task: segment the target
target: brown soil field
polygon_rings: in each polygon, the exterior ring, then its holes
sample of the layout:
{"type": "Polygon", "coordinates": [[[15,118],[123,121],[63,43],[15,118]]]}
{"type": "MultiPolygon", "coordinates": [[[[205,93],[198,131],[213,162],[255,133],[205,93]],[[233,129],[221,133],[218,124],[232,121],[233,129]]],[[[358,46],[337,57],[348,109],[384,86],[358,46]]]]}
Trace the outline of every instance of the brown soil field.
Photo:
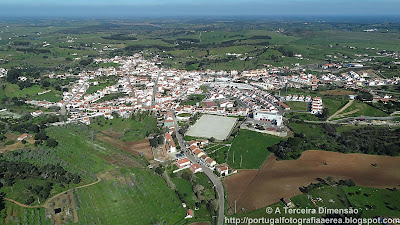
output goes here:
{"type": "Polygon", "coordinates": [[[337,90],[328,90],[324,92],[320,92],[321,95],[338,95],[336,96],[345,95],[353,95],[354,93],[353,91],[340,89],[335,89],[337,90]]]}
{"type": "Polygon", "coordinates": [[[229,203],[229,207],[233,208],[236,200],[236,206],[238,211],[243,208],[250,210],[261,208],[279,201],[284,197],[292,197],[301,194],[298,187],[305,186],[316,181],[315,178],[325,178],[329,176],[335,179],[352,179],[357,185],[362,186],[381,188],[392,187],[400,188],[400,157],[379,156],[360,154],[345,154],[334,152],[311,150],[303,153],[299,159],[295,160],[288,160],[276,161],[276,156],[271,156],[259,170],[241,170],[235,175],[225,178],[224,182],[228,195],[229,203]],[[371,164],[377,164],[376,168],[371,164]]]}
{"type": "Polygon", "coordinates": [[[108,131],[107,134],[96,134],[96,138],[100,140],[110,144],[116,147],[135,155],[138,155],[143,154],[147,160],[153,159],[153,155],[151,149],[150,144],[148,139],[145,139],[137,141],[125,142],[120,140],[115,137],[115,133],[113,136],[108,136],[108,131]]]}

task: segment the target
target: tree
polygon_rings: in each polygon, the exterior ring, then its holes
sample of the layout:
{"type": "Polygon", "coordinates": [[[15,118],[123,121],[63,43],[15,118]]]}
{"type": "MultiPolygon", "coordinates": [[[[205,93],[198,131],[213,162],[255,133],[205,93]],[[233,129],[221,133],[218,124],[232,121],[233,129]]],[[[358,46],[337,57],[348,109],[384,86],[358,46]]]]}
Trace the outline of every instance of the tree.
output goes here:
{"type": "Polygon", "coordinates": [[[41,131],[35,135],[34,139],[37,140],[47,140],[48,138],[48,137],[44,131],[43,130],[41,131]]]}
{"type": "Polygon", "coordinates": [[[357,96],[359,100],[364,101],[372,101],[373,99],[373,95],[368,92],[362,92],[357,96]]]}
{"type": "Polygon", "coordinates": [[[48,139],[46,145],[49,147],[53,148],[57,146],[58,144],[58,143],[55,139],[49,138],[48,139]]]}
{"type": "Polygon", "coordinates": [[[215,214],[217,212],[218,208],[218,201],[216,199],[212,199],[208,202],[207,207],[211,213],[211,214],[215,214]]]}
{"type": "Polygon", "coordinates": [[[161,164],[155,169],[155,172],[161,175],[165,170],[161,164]]]}
{"type": "Polygon", "coordinates": [[[16,69],[10,69],[7,74],[6,80],[11,83],[17,83],[18,81],[18,77],[20,76],[21,72],[20,70],[16,69]]]}
{"type": "Polygon", "coordinates": [[[193,187],[193,191],[197,194],[199,194],[204,190],[204,186],[200,185],[201,184],[197,184],[193,187]]]}

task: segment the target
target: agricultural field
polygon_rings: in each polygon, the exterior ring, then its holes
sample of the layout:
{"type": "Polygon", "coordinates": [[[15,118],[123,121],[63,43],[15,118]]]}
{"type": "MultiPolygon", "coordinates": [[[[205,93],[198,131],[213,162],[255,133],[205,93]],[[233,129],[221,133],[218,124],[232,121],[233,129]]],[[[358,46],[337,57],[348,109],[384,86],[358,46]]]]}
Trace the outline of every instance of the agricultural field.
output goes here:
{"type": "Polygon", "coordinates": [[[21,207],[9,202],[5,202],[5,206],[6,208],[5,212],[6,216],[2,224],[13,225],[23,224],[42,225],[51,225],[52,223],[50,219],[46,218],[45,212],[45,208],[25,208],[21,207]]]}
{"type": "Polygon", "coordinates": [[[238,174],[225,178],[224,183],[228,193],[229,205],[232,206],[236,200],[238,209],[254,210],[277,202],[284,197],[293,197],[301,194],[299,187],[306,186],[311,183],[315,182],[315,178],[325,178],[330,176],[334,179],[352,179],[356,185],[378,188],[389,188],[396,187],[400,179],[400,174],[389,172],[398,170],[400,165],[400,157],[377,156],[361,154],[349,154],[321,151],[305,151],[298,160],[285,160],[277,161],[275,156],[270,156],[269,158],[259,170],[239,170],[238,174]],[[258,194],[267,191],[269,195],[262,195],[258,194]]]}
{"type": "Polygon", "coordinates": [[[233,168],[238,169],[258,169],[264,162],[268,157],[270,153],[267,148],[276,144],[283,139],[275,136],[259,133],[254,131],[246,130],[242,129],[234,140],[231,147],[229,151],[227,163],[233,168]]]}
{"type": "MultiPolygon", "coordinates": [[[[315,204],[319,207],[323,207],[339,209],[344,209],[352,207],[360,210],[359,216],[362,218],[372,218],[378,216],[399,217],[399,211],[391,209],[396,209],[396,205],[399,201],[399,190],[374,188],[355,186],[349,187],[340,185],[338,186],[324,186],[313,190],[307,193],[298,195],[290,199],[296,206],[296,208],[307,209],[317,209],[315,205],[314,205],[309,198],[310,195],[313,199],[318,199],[315,204]],[[385,202],[389,204],[383,204],[382,202],[385,202]]],[[[268,218],[275,218],[283,216],[297,218],[308,218],[312,216],[321,217],[327,216],[324,214],[317,214],[313,215],[307,214],[284,214],[284,204],[280,201],[267,206],[274,209],[279,208],[282,213],[280,214],[265,214],[266,207],[246,212],[237,212],[237,214],[233,214],[232,217],[244,218],[242,217],[257,218],[265,217],[268,218]]],[[[234,213],[234,209],[230,208],[231,213],[234,213]]]]}
{"type": "Polygon", "coordinates": [[[147,224],[158,222],[174,224],[182,220],[185,215],[185,209],[183,208],[179,199],[175,193],[167,187],[163,179],[155,175],[154,172],[143,169],[129,169],[114,173],[112,177],[108,177],[96,185],[84,189],[74,190],[74,194],[77,201],[79,224],[85,224],[93,222],[104,224],[130,224],[134,223],[147,224]]]}

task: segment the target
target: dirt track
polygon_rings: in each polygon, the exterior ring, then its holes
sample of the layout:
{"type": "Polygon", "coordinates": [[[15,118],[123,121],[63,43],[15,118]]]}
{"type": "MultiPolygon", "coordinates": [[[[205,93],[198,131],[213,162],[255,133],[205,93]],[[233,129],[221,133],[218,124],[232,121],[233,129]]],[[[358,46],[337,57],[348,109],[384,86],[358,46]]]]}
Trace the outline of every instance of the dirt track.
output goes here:
{"type": "Polygon", "coordinates": [[[337,111],[326,120],[329,121],[334,118],[339,114],[345,110],[353,104],[354,100],[352,100],[354,99],[350,100],[347,104],[337,111]]]}
{"type": "Polygon", "coordinates": [[[291,160],[277,161],[274,156],[270,157],[260,170],[240,170],[237,174],[225,179],[224,183],[227,190],[230,207],[234,206],[235,200],[237,200],[237,209],[245,208],[247,210],[252,210],[266,206],[278,201],[283,197],[292,197],[301,194],[298,187],[307,185],[312,182],[316,182],[314,178],[325,178],[330,176],[336,179],[340,178],[345,179],[351,178],[357,185],[364,186],[381,188],[390,187],[399,187],[400,183],[400,157],[376,156],[360,154],[343,154],[334,152],[318,151],[305,151],[298,160],[291,160]],[[377,168],[370,165],[377,163],[377,168]],[[323,165],[325,161],[328,165],[323,165]]]}
{"type": "Polygon", "coordinates": [[[54,199],[60,196],[61,195],[65,194],[68,192],[69,192],[74,189],[79,189],[91,186],[96,184],[100,182],[101,180],[101,178],[98,178],[97,181],[93,182],[89,184],[84,185],[69,189],[58,194],[48,199],[47,200],[43,205],[38,205],[32,206],[26,205],[22,203],[16,201],[12,199],[7,198],[3,198],[6,200],[14,203],[22,207],[29,208],[39,208],[41,207],[46,208],[50,208],[49,205],[50,202],[54,199]]]}

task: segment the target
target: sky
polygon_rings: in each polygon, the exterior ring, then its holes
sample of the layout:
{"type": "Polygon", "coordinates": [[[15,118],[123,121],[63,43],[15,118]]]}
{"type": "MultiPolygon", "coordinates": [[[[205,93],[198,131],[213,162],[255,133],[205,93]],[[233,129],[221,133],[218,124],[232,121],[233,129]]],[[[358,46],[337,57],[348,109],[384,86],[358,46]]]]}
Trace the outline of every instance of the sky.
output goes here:
{"type": "Polygon", "coordinates": [[[140,0],[142,1],[135,0],[0,0],[0,16],[79,16],[89,17],[96,16],[115,17],[122,16],[126,17],[159,16],[238,16],[302,15],[312,16],[315,15],[351,15],[360,16],[393,15],[400,16],[400,0],[140,0]]]}

